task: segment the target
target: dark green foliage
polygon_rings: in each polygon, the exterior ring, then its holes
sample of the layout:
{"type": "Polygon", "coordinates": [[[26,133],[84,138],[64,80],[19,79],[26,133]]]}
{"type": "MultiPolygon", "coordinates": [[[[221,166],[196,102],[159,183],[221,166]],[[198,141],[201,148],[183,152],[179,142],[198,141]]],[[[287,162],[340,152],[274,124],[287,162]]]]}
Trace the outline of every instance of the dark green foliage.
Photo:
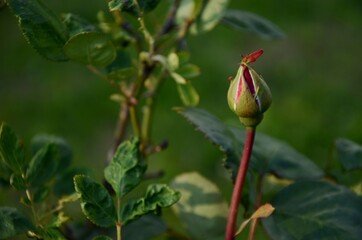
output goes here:
{"type": "Polygon", "coordinates": [[[67,14],[63,14],[63,21],[67,28],[69,33],[70,37],[74,37],[73,36],[83,32],[94,32],[98,29],[97,28],[85,19],[84,19],[79,16],[72,13],[65,13],[67,14]]]}
{"type": "Polygon", "coordinates": [[[64,61],[68,59],[65,54],[64,56],[63,47],[68,37],[66,26],[62,22],[51,9],[50,9],[40,0],[7,0],[8,4],[16,17],[18,18],[20,27],[25,37],[31,46],[41,55],[49,60],[58,61],[64,61]]]}
{"type": "Polygon", "coordinates": [[[138,218],[146,214],[152,213],[157,214],[160,212],[161,208],[169,207],[179,200],[180,196],[180,193],[170,188],[164,184],[153,184],[149,185],[146,191],[145,197],[126,203],[122,209],[121,214],[121,219],[124,224],[126,224],[137,219],[138,218]]]}
{"type": "Polygon", "coordinates": [[[54,144],[49,144],[40,149],[34,156],[30,162],[26,172],[26,179],[31,186],[40,186],[47,183],[49,179],[53,178],[56,173],[60,159],[60,157],[57,146],[54,144]]]}
{"type": "Polygon", "coordinates": [[[346,170],[361,169],[362,169],[362,146],[354,142],[347,139],[337,139],[335,145],[336,143],[336,148],[338,160],[342,163],[342,165],[346,170]]]}
{"type": "Polygon", "coordinates": [[[39,134],[35,136],[34,136],[31,141],[31,151],[34,156],[40,149],[49,144],[52,144],[56,146],[60,156],[59,157],[59,162],[58,169],[60,172],[66,170],[69,165],[70,165],[73,155],[73,151],[69,144],[62,138],[56,136],[43,134],[39,134]]]}
{"type": "Polygon", "coordinates": [[[30,221],[21,213],[15,208],[5,207],[0,207],[0,239],[3,239],[12,237],[21,234],[34,227],[30,221]]]}
{"type": "Polygon", "coordinates": [[[82,210],[86,217],[95,224],[104,227],[108,227],[115,226],[117,220],[116,211],[112,198],[104,187],[91,178],[87,176],[82,175],[78,175],[74,177],[74,183],[76,192],[80,194],[81,198],[81,204],[82,210]]]}
{"type": "Polygon", "coordinates": [[[131,222],[125,226],[123,230],[122,231],[122,235],[124,239],[140,240],[151,239],[154,237],[163,233],[167,230],[167,226],[165,222],[162,220],[160,216],[157,216],[152,214],[148,214],[141,217],[136,221],[131,222]],[[139,229],[143,229],[140,232],[139,229]]]}
{"type": "Polygon", "coordinates": [[[149,12],[153,10],[153,9],[157,7],[161,0],[138,0],[139,8],[138,10],[138,8],[134,0],[113,0],[108,3],[110,11],[121,11],[128,12],[133,14],[137,14],[139,10],[143,11],[144,12],[149,12]]]}
{"type": "Polygon", "coordinates": [[[276,209],[274,213],[268,218],[263,220],[263,224],[272,239],[283,239],[287,240],[298,239],[338,239],[342,240],[346,239],[357,240],[362,236],[362,228],[359,226],[362,221],[362,198],[356,195],[345,187],[324,181],[316,181],[315,180],[298,182],[289,186],[276,194],[271,203],[276,209]]]}
{"type": "Polygon", "coordinates": [[[139,184],[143,179],[143,175],[147,167],[147,166],[141,155],[139,148],[139,140],[135,138],[131,141],[126,141],[121,144],[118,148],[114,155],[110,164],[105,168],[104,172],[105,178],[111,185],[116,194],[120,198],[129,192],[139,184]]]}
{"type": "Polygon", "coordinates": [[[224,15],[222,19],[222,23],[235,29],[241,31],[248,31],[256,34],[264,38],[269,39],[277,39],[284,38],[285,34],[274,24],[268,20],[262,17],[250,12],[238,10],[227,10],[224,15]]]}
{"type": "Polygon", "coordinates": [[[18,139],[14,132],[13,131],[6,123],[2,123],[0,127],[0,160],[3,160],[11,170],[18,174],[23,174],[26,163],[24,155],[24,149],[22,144],[18,139]]]}
{"type": "MultiPolygon", "coordinates": [[[[251,168],[261,174],[271,173],[281,178],[295,179],[312,178],[322,177],[324,173],[310,160],[296,151],[287,144],[280,141],[264,135],[260,133],[257,133],[253,150],[251,162],[251,168]]],[[[245,131],[240,129],[224,125],[220,120],[203,109],[191,108],[184,108],[177,111],[186,118],[189,122],[195,126],[197,130],[204,134],[206,138],[219,147],[221,151],[225,153],[224,165],[231,173],[232,178],[235,178],[238,167],[244,143],[245,135],[245,131]]]]}
{"type": "Polygon", "coordinates": [[[72,60],[86,65],[90,65],[103,67],[111,63],[115,59],[116,55],[116,50],[113,44],[108,37],[108,36],[102,33],[94,32],[82,32],[70,38],[66,43],[64,47],[64,51],[67,56],[72,60]]]}

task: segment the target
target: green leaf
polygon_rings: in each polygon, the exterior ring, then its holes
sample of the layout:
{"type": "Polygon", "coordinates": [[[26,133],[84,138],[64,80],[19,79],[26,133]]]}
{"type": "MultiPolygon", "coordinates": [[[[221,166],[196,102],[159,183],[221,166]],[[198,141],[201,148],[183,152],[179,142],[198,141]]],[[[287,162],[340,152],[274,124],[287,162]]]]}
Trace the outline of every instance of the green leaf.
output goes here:
{"type": "Polygon", "coordinates": [[[116,57],[116,49],[111,41],[108,36],[102,33],[94,32],[87,32],[78,34],[70,38],[66,43],[64,47],[65,54],[72,60],[83,64],[96,66],[103,67],[111,63],[116,57]]]}
{"type": "Polygon", "coordinates": [[[15,173],[19,173],[20,174],[24,172],[24,169],[26,164],[24,156],[24,148],[22,144],[18,139],[14,132],[13,131],[6,123],[2,123],[0,127],[0,159],[2,159],[15,173]]]}
{"type": "Polygon", "coordinates": [[[56,173],[60,159],[58,149],[55,144],[48,144],[39,150],[34,156],[30,162],[26,174],[26,178],[27,180],[33,187],[47,183],[51,178],[53,178],[56,173]]]}
{"type": "Polygon", "coordinates": [[[67,30],[65,26],[52,10],[47,7],[41,0],[7,0],[8,4],[12,11],[19,21],[19,25],[26,39],[29,43],[37,52],[48,60],[57,61],[62,61],[69,60],[63,51],[63,47],[67,39],[68,39],[67,30]]]}
{"type": "Polygon", "coordinates": [[[22,214],[15,208],[5,207],[0,207],[0,235],[1,239],[4,239],[12,237],[26,232],[34,227],[30,221],[22,214]]]}
{"type": "Polygon", "coordinates": [[[223,198],[221,193],[217,186],[196,172],[190,172],[179,175],[175,178],[171,184],[171,186],[180,192],[182,196],[180,200],[172,208],[183,224],[191,238],[192,239],[216,239],[221,238],[224,234],[228,212],[228,208],[227,204],[223,198]]]}
{"type": "Polygon", "coordinates": [[[194,106],[198,105],[199,101],[199,96],[196,90],[191,83],[189,81],[184,84],[177,84],[177,88],[180,98],[185,106],[194,106]]]}
{"type": "Polygon", "coordinates": [[[13,173],[10,178],[10,182],[11,186],[15,189],[19,191],[25,190],[26,188],[26,184],[21,174],[15,173],[13,173]]]}
{"type": "Polygon", "coordinates": [[[66,240],[66,239],[63,235],[58,228],[50,227],[46,227],[40,230],[40,232],[42,239],[51,240],[66,240]]]}
{"type": "Polygon", "coordinates": [[[185,78],[191,78],[199,76],[201,72],[199,67],[197,65],[191,64],[187,64],[185,65],[180,67],[176,72],[185,78]]]}
{"type": "Polygon", "coordinates": [[[149,185],[146,191],[145,197],[140,199],[129,202],[124,205],[121,211],[121,215],[122,223],[126,224],[137,219],[142,216],[146,214],[153,213],[159,213],[162,207],[163,208],[169,207],[180,199],[180,193],[172,189],[165,184],[153,184],[149,185]]]}
{"type": "MultiPolygon", "coordinates": [[[[325,175],[313,162],[306,157],[302,155],[285,143],[276,139],[267,136],[258,132],[255,139],[251,160],[250,167],[261,174],[271,173],[281,178],[293,179],[316,178],[325,175]]],[[[245,135],[245,131],[238,128],[227,126],[214,116],[208,112],[202,109],[192,108],[184,108],[177,111],[188,120],[191,124],[195,126],[197,131],[201,132],[211,142],[219,147],[221,151],[225,154],[224,165],[230,172],[233,180],[236,175],[244,144],[245,135]]]]}
{"type": "Polygon", "coordinates": [[[87,176],[82,175],[78,175],[74,177],[74,183],[77,194],[78,192],[81,196],[81,207],[83,212],[88,219],[95,224],[104,227],[110,227],[115,226],[117,220],[116,211],[112,198],[104,187],[91,178],[87,176]]]}
{"type": "Polygon", "coordinates": [[[229,2],[229,0],[206,0],[203,7],[201,12],[191,29],[191,33],[196,34],[206,32],[211,30],[219,23],[223,16],[229,2]]]}
{"type": "Polygon", "coordinates": [[[122,238],[126,239],[139,240],[154,239],[154,237],[166,232],[167,228],[167,224],[163,221],[161,217],[155,215],[149,214],[150,215],[145,215],[141,217],[136,221],[134,221],[128,224],[122,228],[122,238]],[[142,231],[139,230],[142,229],[142,231]]]}
{"type": "Polygon", "coordinates": [[[323,181],[312,181],[311,180],[297,182],[287,187],[277,194],[271,202],[275,209],[274,213],[268,218],[262,221],[265,228],[269,236],[273,239],[281,239],[288,240],[301,239],[316,240],[325,239],[346,240],[344,239],[357,240],[362,236],[362,230],[361,226],[362,218],[362,199],[346,188],[338,185],[323,181]]]}
{"type": "Polygon", "coordinates": [[[0,155],[0,179],[5,182],[9,183],[10,177],[12,173],[11,169],[10,169],[6,163],[1,157],[1,152],[0,155]]]}
{"type": "Polygon", "coordinates": [[[268,20],[262,17],[250,12],[238,10],[227,10],[224,15],[222,19],[222,23],[233,28],[240,31],[246,31],[254,33],[264,38],[269,39],[277,39],[284,38],[285,34],[274,24],[268,20]]]}
{"type": "MultiPolygon", "coordinates": [[[[133,14],[137,14],[138,10],[135,1],[131,0],[112,0],[108,3],[110,11],[121,11],[128,12],[133,14]]],[[[149,12],[156,8],[158,4],[159,4],[161,0],[138,0],[139,6],[141,11],[145,12],[149,12]]]]}
{"type": "Polygon", "coordinates": [[[52,135],[42,134],[38,134],[33,137],[31,141],[31,151],[34,156],[40,149],[49,144],[57,145],[55,146],[57,147],[60,157],[58,171],[58,172],[62,172],[66,170],[70,163],[73,157],[73,151],[69,144],[63,138],[52,135]]]}
{"type": "Polygon", "coordinates": [[[185,22],[193,20],[197,17],[200,12],[202,8],[203,2],[203,0],[181,0],[180,6],[179,7],[177,11],[176,18],[176,22],[179,24],[185,23],[185,22]]]}
{"type": "Polygon", "coordinates": [[[110,164],[105,168],[104,172],[105,178],[112,187],[116,193],[119,198],[124,196],[140,183],[142,181],[144,172],[145,172],[147,167],[146,162],[142,159],[141,154],[139,150],[139,140],[135,138],[130,141],[126,141],[120,144],[115,153],[110,164]]]}
{"type": "Polygon", "coordinates": [[[346,170],[361,169],[362,167],[362,145],[360,145],[352,141],[345,139],[337,139],[335,143],[337,154],[338,159],[342,164],[342,165],[346,170]]]}
{"type": "Polygon", "coordinates": [[[85,19],[80,17],[77,15],[71,13],[67,13],[62,15],[63,21],[67,28],[69,32],[70,37],[71,37],[80,33],[85,32],[95,32],[97,28],[85,19]]]}

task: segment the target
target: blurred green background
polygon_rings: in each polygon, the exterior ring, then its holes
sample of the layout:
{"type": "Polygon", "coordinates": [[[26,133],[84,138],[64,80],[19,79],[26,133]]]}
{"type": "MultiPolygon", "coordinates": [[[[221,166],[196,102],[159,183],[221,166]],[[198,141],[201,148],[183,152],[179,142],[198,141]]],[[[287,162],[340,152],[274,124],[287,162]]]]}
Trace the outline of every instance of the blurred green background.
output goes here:
{"type": "MultiPolygon", "coordinates": [[[[255,1],[240,1],[232,0],[229,8],[251,11],[268,19],[277,24],[288,36],[281,40],[264,40],[254,34],[237,32],[220,25],[209,33],[189,37],[189,46],[191,54],[191,62],[201,66],[202,75],[193,81],[201,97],[200,107],[204,108],[230,124],[238,125],[238,120],[228,108],[226,100],[226,94],[228,87],[228,76],[235,74],[241,56],[263,47],[265,53],[254,66],[269,84],[273,94],[273,103],[258,130],[288,143],[323,167],[336,137],[343,137],[362,143],[362,46],[362,0],[339,1],[335,0],[255,1]]],[[[47,133],[62,136],[74,147],[74,164],[93,168],[94,175],[101,176],[107,152],[111,146],[118,112],[117,104],[109,100],[109,95],[115,91],[104,81],[96,77],[81,65],[71,62],[59,63],[49,62],[37,54],[25,41],[18,27],[16,18],[5,8],[0,11],[0,120],[9,123],[27,144],[36,133],[47,133]]],[[[151,157],[150,170],[164,169],[167,175],[158,181],[168,182],[177,174],[187,171],[199,171],[219,184],[228,199],[231,185],[221,164],[222,154],[190,126],[181,116],[171,109],[182,104],[178,97],[175,84],[171,81],[167,81],[158,97],[154,125],[152,131],[155,144],[166,138],[171,143],[167,150],[151,157]]],[[[75,0],[71,1],[46,1],[57,13],[68,12],[77,13],[95,23],[98,8],[107,9],[104,1],[91,1],[84,7],[84,1],[75,0]]],[[[157,21],[157,15],[151,15],[149,19],[157,21]]]]}

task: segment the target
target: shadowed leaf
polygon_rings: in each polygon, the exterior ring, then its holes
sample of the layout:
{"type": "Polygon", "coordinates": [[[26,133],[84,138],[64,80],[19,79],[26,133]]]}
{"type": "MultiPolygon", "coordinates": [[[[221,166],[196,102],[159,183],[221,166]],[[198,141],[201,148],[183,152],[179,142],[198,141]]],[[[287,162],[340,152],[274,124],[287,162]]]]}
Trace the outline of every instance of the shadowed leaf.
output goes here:
{"type": "Polygon", "coordinates": [[[361,169],[362,167],[362,145],[360,145],[352,141],[345,139],[337,139],[335,144],[336,146],[337,153],[338,159],[342,164],[342,165],[346,170],[361,169]]]}
{"type": "Polygon", "coordinates": [[[285,37],[285,35],[275,24],[264,18],[255,14],[246,11],[234,10],[227,10],[224,15],[222,19],[222,23],[235,29],[241,31],[246,31],[254,33],[264,38],[269,39],[279,39],[285,37]]]}
{"type": "Polygon", "coordinates": [[[103,67],[111,63],[116,57],[116,48],[108,37],[108,36],[102,33],[94,32],[84,32],[76,35],[70,38],[66,43],[64,47],[64,50],[67,56],[72,60],[83,64],[96,66],[103,67]]]}
{"type": "Polygon", "coordinates": [[[5,207],[0,207],[0,238],[3,239],[8,238],[24,233],[28,230],[30,230],[34,227],[28,219],[15,208],[5,207]]]}
{"type": "Polygon", "coordinates": [[[0,160],[2,159],[14,172],[18,174],[22,174],[24,170],[26,164],[24,156],[24,149],[22,144],[19,140],[16,135],[13,131],[6,123],[2,123],[0,127],[0,160]]]}
{"type": "Polygon", "coordinates": [[[362,199],[346,188],[342,186],[323,181],[308,180],[297,182],[285,188],[276,195],[270,202],[276,209],[270,217],[262,220],[264,226],[268,234],[272,239],[285,240],[304,239],[313,240],[328,239],[343,240],[347,239],[352,240],[358,240],[362,235],[362,230],[361,226],[362,218],[362,199]]]}
{"type": "Polygon", "coordinates": [[[7,0],[8,4],[12,11],[19,21],[19,25],[26,39],[33,48],[41,55],[49,60],[58,61],[62,61],[69,60],[63,51],[63,47],[68,37],[67,30],[65,26],[52,10],[47,7],[41,0],[7,0]]]}
{"type": "MultiPolygon", "coordinates": [[[[250,167],[261,174],[271,173],[281,178],[293,179],[314,178],[320,177],[325,174],[310,160],[296,151],[287,144],[283,142],[258,132],[255,139],[251,160],[250,167]]],[[[221,151],[225,153],[224,165],[230,172],[233,180],[236,175],[244,143],[245,135],[245,131],[238,128],[227,126],[214,116],[202,109],[192,108],[184,108],[177,111],[188,120],[191,124],[195,126],[197,131],[203,133],[206,138],[219,147],[221,151]]]]}
{"type": "Polygon", "coordinates": [[[217,186],[196,172],[191,172],[179,175],[172,181],[171,186],[180,192],[182,196],[179,202],[176,203],[172,208],[178,217],[192,239],[223,239],[228,211],[228,207],[217,186]]]}
{"type": "Polygon", "coordinates": [[[60,161],[60,157],[57,146],[54,144],[48,144],[39,150],[34,156],[30,162],[26,174],[26,179],[32,186],[36,186],[47,183],[49,179],[51,179],[55,175],[60,161]]]}

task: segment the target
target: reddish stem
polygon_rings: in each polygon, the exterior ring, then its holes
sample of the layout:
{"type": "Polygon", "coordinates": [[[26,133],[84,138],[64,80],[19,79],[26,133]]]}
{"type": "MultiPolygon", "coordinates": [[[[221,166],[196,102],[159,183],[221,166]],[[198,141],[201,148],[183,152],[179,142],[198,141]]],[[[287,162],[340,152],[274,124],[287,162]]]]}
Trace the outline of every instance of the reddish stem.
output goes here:
{"type": "Polygon", "coordinates": [[[255,136],[255,128],[246,128],[246,139],[242,156],[240,164],[238,173],[236,179],[232,196],[226,229],[225,240],[233,240],[235,236],[235,231],[236,219],[242,191],[249,163],[255,136]]]}

